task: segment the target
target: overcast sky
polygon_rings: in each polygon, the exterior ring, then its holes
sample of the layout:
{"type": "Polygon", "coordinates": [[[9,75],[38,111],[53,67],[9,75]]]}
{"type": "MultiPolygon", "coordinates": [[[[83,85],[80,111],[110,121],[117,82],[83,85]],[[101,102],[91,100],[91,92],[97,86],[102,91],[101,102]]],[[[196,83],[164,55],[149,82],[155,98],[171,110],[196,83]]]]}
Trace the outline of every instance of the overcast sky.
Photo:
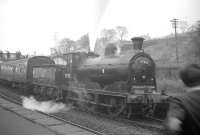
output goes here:
{"type": "Polygon", "coordinates": [[[114,28],[117,26],[127,26],[129,33],[128,38],[141,35],[148,34],[152,37],[161,37],[170,34],[173,30],[170,21],[171,19],[176,18],[186,21],[191,24],[200,19],[200,0],[110,0],[108,3],[107,0],[90,0],[98,2],[92,9],[89,0],[0,0],[0,49],[4,51],[8,49],[12,52],[19,50],[23,53],[27,53],[31,54],[35,51],[39,54],[50,54],[50,48],[55,45],[54,39],[55,31],[57,34],[57,41],[64,37],[68,37],[74,40],[78,39],[83,35],[89,32],[89,28],[93,25],[95,28],[99,23],[99,29],[106,28],[114,28]],[[96,16],[100,17],[91,23],[91,18],[96,16]],[[103,15],[101,11],[105,10],[104,17],[103,15]],[[100,9],[93,11],[94,9],[100,7],[100,9]],[[106,8],[103,7],[107,4],[106,8]],[[92,10],[94,14],[91,14],[92,10]],[[98,24],[97,22],[101,20],[98,24]]]}

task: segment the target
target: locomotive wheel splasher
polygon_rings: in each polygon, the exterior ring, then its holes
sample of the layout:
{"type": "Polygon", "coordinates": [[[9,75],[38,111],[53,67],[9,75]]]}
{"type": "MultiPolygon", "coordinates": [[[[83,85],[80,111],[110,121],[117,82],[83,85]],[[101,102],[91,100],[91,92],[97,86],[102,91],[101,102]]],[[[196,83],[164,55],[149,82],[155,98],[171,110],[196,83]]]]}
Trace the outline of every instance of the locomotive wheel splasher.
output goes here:
{"type": "Polygon", "coordinates": [[[126,106],[126,102],[125,98],[123,98],[111,97],[109,101],[111,103],[108,103],[112,106],[111,107],[107,107],[107,112],[110,116],[111,117],[113,118],[118,116],[125,110],[126,106]]]}

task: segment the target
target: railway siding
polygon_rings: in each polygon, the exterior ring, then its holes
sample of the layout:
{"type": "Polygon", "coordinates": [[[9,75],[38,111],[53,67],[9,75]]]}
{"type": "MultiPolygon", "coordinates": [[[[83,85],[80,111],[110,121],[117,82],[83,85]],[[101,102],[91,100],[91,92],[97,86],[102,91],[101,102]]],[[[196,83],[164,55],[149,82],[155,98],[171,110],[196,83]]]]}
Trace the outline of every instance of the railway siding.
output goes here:
{"type": "Polygon", "coordinates": [[[93,133],[76,126],[69,124],[68,124],[63,121],[56,119],[57,118],[48,117],[48,115],[42,114],[36,111],[34,111],[28,110],[17,104],[11,102],[5,99],[1,98],[0,99],[0,107],[1,107],[14,113],[28,120],[33,122],[34,123],[41,125],[46,128],[47,128],[51,131],[57,134],[58,135],[98,135],[94,133],[93,133]]]}

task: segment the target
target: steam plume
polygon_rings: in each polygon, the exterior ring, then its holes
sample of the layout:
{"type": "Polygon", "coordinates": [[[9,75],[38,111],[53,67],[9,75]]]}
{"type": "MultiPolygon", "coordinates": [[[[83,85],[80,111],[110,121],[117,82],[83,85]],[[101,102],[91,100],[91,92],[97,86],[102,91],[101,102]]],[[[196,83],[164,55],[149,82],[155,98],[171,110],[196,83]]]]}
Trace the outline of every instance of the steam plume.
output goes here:
{"type": "Polygon", "coordinates": [[[46,101],[40,102],[36,100],[33,96],[29,97],[25,97],[23,96],[21,97],[22,99],[22,103],[23,107],[31,110],[36,110],[46,113],[54,113],[64,110],[69,110],[72,108],[70,107],[66,107],[66,105],[62,103],[58,103],[51,101],[46,101]]]}
{"type": "Polygon", "coordinates": [[[95,45],[97,37],[98,29],[100,22],[108,4],[109,0],[90,0],[90,21],[89,19],[90,23],[89,30],[90,48],[90,52],[91,50],[93,53],[95,45]]]}

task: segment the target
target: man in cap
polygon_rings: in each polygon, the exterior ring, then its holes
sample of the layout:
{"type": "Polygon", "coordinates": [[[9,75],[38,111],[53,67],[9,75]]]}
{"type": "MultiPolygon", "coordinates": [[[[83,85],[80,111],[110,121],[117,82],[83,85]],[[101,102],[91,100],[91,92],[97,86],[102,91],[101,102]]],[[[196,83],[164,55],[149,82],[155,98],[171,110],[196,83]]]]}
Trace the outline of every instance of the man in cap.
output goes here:
{"type": "Polygon", "coordinates": [[[180,77],[184,84],[188,87],[187,92],[182,95],[177,97],[173,97],[170,101],[170,107],[167,116],[166,123],[166,127],[169,134],[188,135],[200,135],[200,66],[196,65],[197,64],[194,64],[187,66],[183,69],[180,72],[180,77]]]}

